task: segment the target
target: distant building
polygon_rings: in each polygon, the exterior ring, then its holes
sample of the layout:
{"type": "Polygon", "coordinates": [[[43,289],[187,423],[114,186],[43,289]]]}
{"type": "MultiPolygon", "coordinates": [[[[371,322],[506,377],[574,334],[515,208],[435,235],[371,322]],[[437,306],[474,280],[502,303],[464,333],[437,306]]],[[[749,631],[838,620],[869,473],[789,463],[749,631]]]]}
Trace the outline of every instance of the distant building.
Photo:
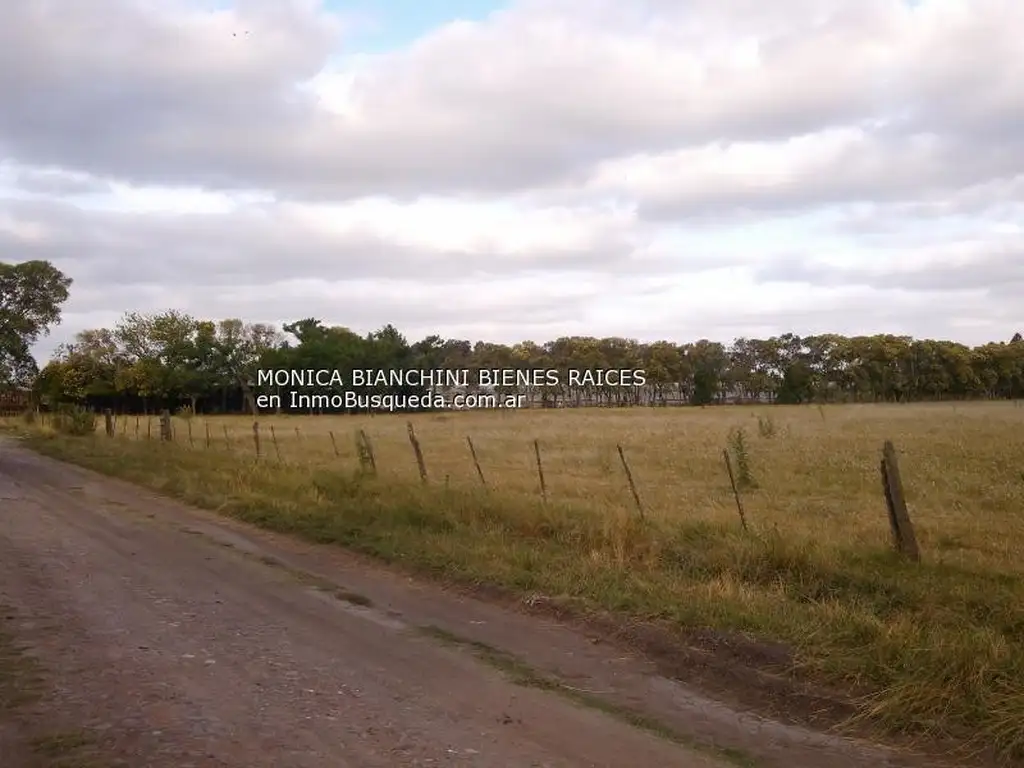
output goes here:
{"type": "Polygon", "coordinates": [[[21,413],[27,409],[31,402],[31,389],[23,387],[0,387],[0,415],[9,415],[21,413]]]}

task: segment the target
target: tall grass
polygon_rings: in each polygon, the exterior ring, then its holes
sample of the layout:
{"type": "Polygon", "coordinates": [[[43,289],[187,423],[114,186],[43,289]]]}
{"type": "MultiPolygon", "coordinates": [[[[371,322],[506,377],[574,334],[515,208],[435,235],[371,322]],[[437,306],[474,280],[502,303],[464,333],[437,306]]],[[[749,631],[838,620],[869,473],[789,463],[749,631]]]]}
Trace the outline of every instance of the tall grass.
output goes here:
{"type": "Polygon", "coordinates": [[[261,417],[261,430],[274,424],[282,461],[271,450],[255,461],[251,419],[210,419],[211,448],[206,448],[206,420],[193,419],[194,448],[179,423],[174,446],[134,437],[134,425],[114,438],[34,435],[33,443],[44,450],[269,528],[339,544],[461,580],[565,597],[630,616],[666,619],[680,626],[744,632],[792,646],[800,675],[845,686],[858,693],[861,718],[891,731],[949,736],[968,746],[995,745],[1007,759],[1024,756],[1024,488],[1021,476],[1024,412],[1007,403],[952,407],[940,405],[774,408],[770,419],[747,408],[665,410],[521,412],[426,415],[413,419],[431,482],[422,486],[403,417],[261,417]],[[921,564],[903,563],[892,554],[877,465],[881,443],[888,437],[899,447],[907,496],[924,556],[921,564]],[[721,449],[748,466],[743,501],[754,531],[740,531],[721,449]],[[376,477],[360,474],[355,433],[361,428],[371,437],[378,471],[376,477]],[[615,450],[622,444],[648,512],[639,520],[615,450]],[[539,499],[533,440],[543,445],[548,504],[539,499]],[[466,445],[471,435],[488,486],[484,488],[466,445]]]}

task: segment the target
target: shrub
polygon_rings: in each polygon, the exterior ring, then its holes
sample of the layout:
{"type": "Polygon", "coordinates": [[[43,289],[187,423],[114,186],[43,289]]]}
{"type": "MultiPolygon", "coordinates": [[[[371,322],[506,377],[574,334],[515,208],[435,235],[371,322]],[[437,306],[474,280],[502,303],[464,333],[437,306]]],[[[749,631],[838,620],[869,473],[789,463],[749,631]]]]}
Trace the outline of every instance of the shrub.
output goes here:
{"type": "Polygon", "coordinates": [[[74,405],[61,407],[53,416],[51,423],[54,430],[67,435],[76,436],[83,436],[95,433],[97,426],[97,421],[94,413],[86,408],[74,405]]]}

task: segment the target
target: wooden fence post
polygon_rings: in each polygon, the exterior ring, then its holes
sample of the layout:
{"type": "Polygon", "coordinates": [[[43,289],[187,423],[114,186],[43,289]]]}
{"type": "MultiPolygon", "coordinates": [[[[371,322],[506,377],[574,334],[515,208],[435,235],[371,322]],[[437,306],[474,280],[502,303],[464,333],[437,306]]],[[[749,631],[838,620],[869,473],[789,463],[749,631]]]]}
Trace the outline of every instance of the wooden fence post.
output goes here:
{"type": "Polygon", "coordinates": [[[170,411],[166,409],[161,411],[160,418],[160,439],[164,442],[171,441],[173,438],[170,411]]]}
{"type": "Polygon", "coordinates": [[[420,444],[416,436],[412,422],[410,420],[407,424],[408,437],[413,449],[417,463],[420,476],[421,482],[428,483],[428,478],[425,463],[420,444]]]}
{"type": "Polygon", "coordinates": [[[230,439],[228,430],[226,424],[222,425],[225,442],[226,447],[228,451],[232,451],[232,447],[230,439]]]}
{"type": "Polygon", "coordinates": [[[259,460],[261,456],[260,434],[259,429],[259,422],[254,420],[252,428],[256,459],[259,460]]]}
{"type": "Polygon", "coordinates": [[[114,437],[115,431],[112,410],[108,408],[104,410],[105,433],[109,437],[114,437]]]}
{"type": "Polygon", "coordinates": [[[467,436],[466,439],[476,471],[482,486],[486,489],[487,485],[474,445],[470,436],[467,436]]]}
{"type": "Polygon", "coordinates": [[[360,461],[360,466],[363,471],[369,470],[372,475],[376,476],[377,472],[377,467],[372,443],[365,430],[359,429],[356,434],[357,453],[360,461]]]}
{"type": "Polygon", "coordinates": [[[371,439],[365,431],[360,430],[367,450],[372,471],[375,476],[377,473],[377,466],[375,456],[375,451],[371,439]]]}
{"type": "Polygon", "coordinates": [[[333,449],[335,457],[340,457],[340,453],[338,447],[335,436],[333,431],[329,431],[329,434],[333,449]]]}
{"type": "Polygon", "coordinates": [[[275,453],[279,464],[282,463],[281,455],[278,442],[276,437],[276,433],[275,429],[273,425],[271,425],[270,428],[272,440],[275,449],[275,453]]]}
{"type": "Polygon", "coordinates": [[[617,450],[628,481],[628,484],[638,510],[641,520],[645,519],[645,511],[631,472],[630,468],[628,464],[621,445],[617,445],[617,450]]]}
{"type": "Polygon", "coordinates": [[[738,487],[736,482],[728,449],[723,449],[723,456],[727,469],[731,485],[741,522],[741,525],[744,531],[748,531],[748,527],[742,502],[738,487]]]}
{"type": "Polygon", "coordinates": [[[207,449],[210,449],[212,445],[211,432],[209,423],[204,421],[205,433],[205,444],[207,449]]]}
{"type": "Polygon", "coordinates": [[[187,427],[189,443],[190,447],[194,449],[194,444],[192,424],[192,420],[190,417],[187,421],[187,427]]]}
{"type": "Polygon", "coordinates": [[[547,503],[547,488],[542,464],[541,453],[539,445],[539,440],[535,438],[534,443],[536,461],[541,495],[544,503],[547,503]]]}
{"type": "Polygon", "coordinates": [[[915,562],[920,560],[920,553],[913,525],[908,512],[896,451],[892,441],[886,440],[883,446],[883,453],[880,465],[880,471],[894,545],[897,552],[915,562]]]}

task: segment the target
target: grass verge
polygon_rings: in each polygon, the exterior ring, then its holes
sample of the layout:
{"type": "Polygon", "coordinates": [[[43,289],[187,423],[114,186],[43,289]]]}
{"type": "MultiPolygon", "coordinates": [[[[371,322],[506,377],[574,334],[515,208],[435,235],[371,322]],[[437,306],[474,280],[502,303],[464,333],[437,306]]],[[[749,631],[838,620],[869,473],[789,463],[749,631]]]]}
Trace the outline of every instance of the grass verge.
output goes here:
{"type": "Polygon", "coordinates": [[[377,481],[301,464],[270,467],[223,453],[193,451],[174,445],[31,433],[27,444],[47,455],[71,461],[269,529],[336,544],[467,584],[491,584],[519,592],[562,596],[627,617],[665,620],[680,628],[710,628],[787,644],[793,651],[791,672],[803,678],[837,684],[856,694],[857,719],[887,732],[955,740],[965,751],[992,746],[1007,764],[1024,756],[1024,576],[937,563],[905,564],[886,552],[850,541],[845,547],[826,546],[772,532],[744,535],[733,525],[662,519],[643,521],[628,512],[600,515],[577,507],[459,489],[377,481]]]}

